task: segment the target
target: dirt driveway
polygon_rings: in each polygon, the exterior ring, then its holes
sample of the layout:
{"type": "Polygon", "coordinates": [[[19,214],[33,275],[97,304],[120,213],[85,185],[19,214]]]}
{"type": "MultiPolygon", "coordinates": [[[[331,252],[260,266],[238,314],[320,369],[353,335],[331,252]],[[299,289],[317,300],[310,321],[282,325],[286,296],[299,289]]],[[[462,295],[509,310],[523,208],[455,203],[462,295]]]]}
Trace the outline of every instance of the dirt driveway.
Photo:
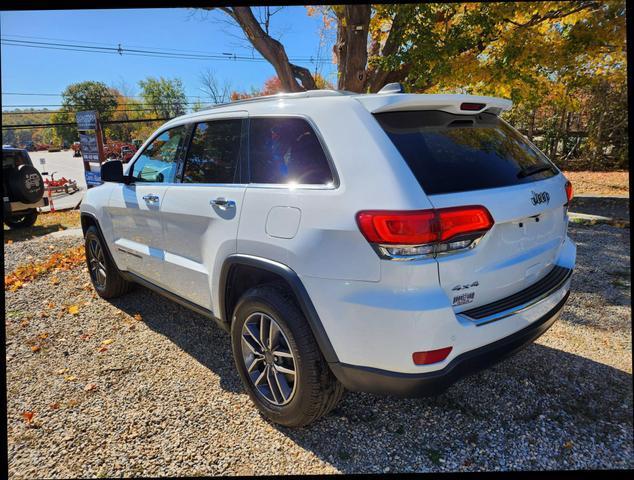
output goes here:
{"type": "MultiPolygon", "coordinates": [[[[9,470],[11,478],[331,473],[633,468],[631,320],[629,230],[606,225],[570,225],[571,234],[578,246],[578,266],[572,282],[572,294],[560,320],[533,345],[491,369],[461,381],[439,397],[407,400],[349,392],[334,412],[311,427],[298,430],[276,427],[262,419],[243,391],[233,365],[228,337],[209,321],[140,287],[112,303],[96,298],[83,265],[70,258],[64,270],[44,272],[15,291],[6,291],[6,338],[9,470]]],[[[53,241],[48,236],[5,244],[5,255],[13,267],[30,262],[42,251],[63,253],[82,243],[79,237],[53,241]]]]}

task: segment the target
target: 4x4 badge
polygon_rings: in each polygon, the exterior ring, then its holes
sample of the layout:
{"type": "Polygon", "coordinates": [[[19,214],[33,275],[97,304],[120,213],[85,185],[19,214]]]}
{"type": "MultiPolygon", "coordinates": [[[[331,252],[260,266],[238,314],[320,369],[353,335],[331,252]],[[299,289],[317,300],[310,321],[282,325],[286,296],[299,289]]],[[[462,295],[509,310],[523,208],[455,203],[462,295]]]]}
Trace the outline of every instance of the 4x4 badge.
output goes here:
{"type": "Polygon", "coordinates": [[[531,191],[532,194],[531,201],[533,205],[538,205],[544,203],[548,204],[549,202],[550,197],[549,193],[545,191],[543,192],[537,192],[531,191]]]}
{"type": "Polygon", "coordinates": [[[454,291],[459,291],[461,290],[479,286],[479,282],[478,281],[475,281],[471,284],[457,285],[451,289],[454,291]]]}

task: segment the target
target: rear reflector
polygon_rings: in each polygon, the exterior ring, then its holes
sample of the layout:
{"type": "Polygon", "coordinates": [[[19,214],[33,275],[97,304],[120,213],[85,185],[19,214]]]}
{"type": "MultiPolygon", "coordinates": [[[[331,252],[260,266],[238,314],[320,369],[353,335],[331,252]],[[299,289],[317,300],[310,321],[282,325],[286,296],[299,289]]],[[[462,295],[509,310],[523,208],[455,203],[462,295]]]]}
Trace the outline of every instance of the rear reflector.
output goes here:
{"type": "Polygon", "coordinates": [[[440,362],[446,359],[449,354],[452,350],[452,347],[448,347],[444,348],[430,351],[416,352],[412,354],[414,364],[419,365],[426,365],[435,363],[440,362]]]}
{"type": "Polygon", "coordinates": [[[478,232],[485,232],[493,226],[494,222],[488,210],[482,206],[466,206],[413,211],[362,211],[357,214],[357,221],[360,231],[370,243],[386,245],[418,245],[431,244],[448,240],[455,237],[478,232]]]}
{"type": "Polygon", "coordinates": [[[565,185],[565,187],[567,198],[567,203],[571,203],[570,202],[573,198],[573,189],[572,185],[570,181],[567,181],[565,185]]]}
{"type": "Polygon", "coordinates": [[[478,111],[482,109],[486,106],[486,104],[480,103],[471,103],[465,102],[460,105],[460,109],[462,110],[469,111],[478,111]]]}

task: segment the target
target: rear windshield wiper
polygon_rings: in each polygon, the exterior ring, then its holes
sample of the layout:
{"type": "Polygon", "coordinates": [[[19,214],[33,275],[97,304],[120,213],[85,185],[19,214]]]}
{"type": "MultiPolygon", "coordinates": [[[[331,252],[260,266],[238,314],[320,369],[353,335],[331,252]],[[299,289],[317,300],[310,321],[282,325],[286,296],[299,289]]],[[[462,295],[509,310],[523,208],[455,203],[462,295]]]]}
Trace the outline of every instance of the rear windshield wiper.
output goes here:
{"type": "Polygon", "coordinates": [[[519,178],[523,178],[536,174],[540,172],[547,171],[549,170],[552,171],[552,167],[545,165],[536,165],[538,166],[534,166],[523,169],[519,172],[518,171],[517,177],[519,178]]]}

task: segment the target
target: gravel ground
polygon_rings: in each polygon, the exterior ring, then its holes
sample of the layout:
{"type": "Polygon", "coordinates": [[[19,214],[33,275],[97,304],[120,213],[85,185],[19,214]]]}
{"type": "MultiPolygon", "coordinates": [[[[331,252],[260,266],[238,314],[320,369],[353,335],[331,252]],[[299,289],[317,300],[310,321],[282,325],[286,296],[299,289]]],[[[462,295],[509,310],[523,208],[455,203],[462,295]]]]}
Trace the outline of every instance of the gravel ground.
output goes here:
{"type": "MultiPolygon", "coordinates": [[[[629,257],[629,230],[605,225],[590,226],[570,225],[571,234],[578,245],[578,268],[573,278],[573,291],[561,318],[538,342],[493,368],[463,380],[438,397],[405,400],[350,392],[332,414],[310,427],[294,430],[275,426],[265,421],[251,404],[234,369],[228,336],[207,320],[140,287],[111,303],[100,299],[91,291],[84,266],[57,274],[62,283],[53,287],[45,275],[15,292],[6,292],[7,372],[9,473],[12,478],[330,473],[633,468],[631,317],[629,257]],[[66,312],[69,305],[80,306],[77,316],[66,312]],[[35,412],[30,424],[22,417],[24,411],[35,412]],[[37,343],[42,348],[34,353],[30,346],[37,343]]],[[[10,264],[27,262],[35,250],[28,244],[48,241],[44,239],[5,246],[10,264]]],[[[64,239],[70,244],[81,239],[64,239]]]]}
{"type": "Polygon", "coordinates": [[[84,241],[80,238],[52,237],[48,235],[42,237],[38,237],[28,241],[22,241],[4,244],[4,271],[5,275],[14,270],[17,266],[25,264],[41,262],[45,260],[54,253],[60,253],[80,244],[84,241]]]}

